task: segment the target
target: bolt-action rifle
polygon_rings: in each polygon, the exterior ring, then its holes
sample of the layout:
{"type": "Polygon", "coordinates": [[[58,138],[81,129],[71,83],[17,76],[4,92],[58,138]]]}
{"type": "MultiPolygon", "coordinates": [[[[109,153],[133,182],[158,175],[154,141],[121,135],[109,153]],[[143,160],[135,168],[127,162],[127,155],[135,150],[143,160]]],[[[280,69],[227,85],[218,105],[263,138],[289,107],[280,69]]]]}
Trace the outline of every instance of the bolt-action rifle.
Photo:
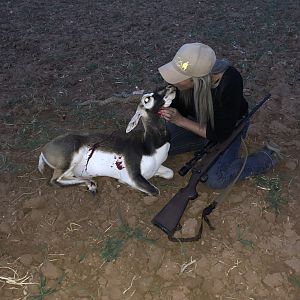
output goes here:
{"type": "Polygon", "coordinates": [[[152,223],[158,227],[168,235],[169,240],[176,242],[177,241],[181,241],[186,242],[199,240],[201,238],[203,226],[203,220],[208,224],[209,228],[213,230],[214,228],[209,221],[208,216],[216,207],[218,203],[214,201],[203,210],[201,223],[199,232],[195,237],[189,238],[178,238],[174,237],[175,230],[181,230],[180,221],[189,201],[197,198],[198,194],[196,188],[199,182],[205,182],[208,178],[207,174],[209,170],[217,160],[228,148],[241,134],[244,128],[249,122],[250,119],[259,108],[272,96],[268,94],[253,108],[249,114],[239,121],[229,138],[220,143],[214,143],[210,142],[201,150],[195,153],[194,157],[180,169],[179,174],[182,176],[186,175],[192,169],[192,174],[187,185],[178,191],[177,193],[161,210],[152,220],[152,223]]]}

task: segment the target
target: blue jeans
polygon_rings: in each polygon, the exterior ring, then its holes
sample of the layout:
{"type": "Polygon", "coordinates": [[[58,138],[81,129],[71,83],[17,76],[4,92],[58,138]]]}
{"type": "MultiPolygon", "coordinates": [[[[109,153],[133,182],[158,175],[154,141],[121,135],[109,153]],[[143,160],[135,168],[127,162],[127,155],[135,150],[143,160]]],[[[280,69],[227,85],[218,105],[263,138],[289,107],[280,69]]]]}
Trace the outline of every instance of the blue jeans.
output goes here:
{"type": "MultiPolygon", "coordinates": [[[[239,136],[217,160],[207,173],[208,177],[206,184],[212,188],[217,189],[222,189],[226,187],[235,179],[242,167],[245,158],[239,158],[239,152],[241,144],[241,136],[239,136]]],[[[204,139],[193,133],[187,130],[177,126],[167,121],[167,127],[171,136],[169,155],[173,155],[186,152],[200,150],[204,147],[208,140],[204,139]]],[[[264,148],[259,151],[248,156],[246,164],[238,180],[242,180],[248,177],[261,174],[266,172],[273,168],[274,164],[271,150],[264,148]]],[[[247,125],[241,135],[245,137],[248,127],[247,125]]]]}

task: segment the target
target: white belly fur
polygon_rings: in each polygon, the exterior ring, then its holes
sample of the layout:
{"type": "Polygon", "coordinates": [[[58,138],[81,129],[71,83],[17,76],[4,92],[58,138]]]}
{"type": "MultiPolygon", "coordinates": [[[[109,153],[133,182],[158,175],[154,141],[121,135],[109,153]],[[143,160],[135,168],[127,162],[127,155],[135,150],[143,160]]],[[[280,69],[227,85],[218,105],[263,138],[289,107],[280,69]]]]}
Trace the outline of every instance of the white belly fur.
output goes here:
{"type": "MultiPolygon", "coordinates": [[[[91,178],[99,176],[107,176],[115,178],[122,182],[132,185],[134,185],[127,171],[125,160],[123,156],[119,154],[101,151],[102,150],[95,150],[87,165],[87,161],[91,152],[88,147],[83,147],[76,156],[73,161],[75,166],[73,170],[76,177],[83,178],[91,178]]],[[[171,144],[167,143],[162,146],[156,150],[156,151],[152,156],[148,156],[144,155],[141,161],[141,174],[147,179],[148,179],[154,176],[161,165],[167,158],[170,145],[171,144]]]]}
{"type": "Polygon", "coordinates": [[[156,150],[156,151],[152,156],[148,156],[144,155],[142,158],[141,165],[141,174],[147,179],[148,179],[154,176],[159,168],[162,164],[167,158],[170,145],[171,144],[167,143],[162,146],[156,150]]]}

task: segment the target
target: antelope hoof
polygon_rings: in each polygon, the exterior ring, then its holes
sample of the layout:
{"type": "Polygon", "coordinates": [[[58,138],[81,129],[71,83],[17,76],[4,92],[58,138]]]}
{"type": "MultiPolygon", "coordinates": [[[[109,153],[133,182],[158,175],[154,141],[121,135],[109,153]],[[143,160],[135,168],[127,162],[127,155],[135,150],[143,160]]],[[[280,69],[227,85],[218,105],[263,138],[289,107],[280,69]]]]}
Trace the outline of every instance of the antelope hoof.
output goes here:
{"type": "Polygon", "coordinates": [[[87,186],[88,190],[92,193],[93,196],[96,196],[97,190],[97,186],[96,182],[92,181],[91,180],[87,186]]]}
{"type": "Polygon", "coordinates": [[[64,186],[60,183],[55,179],[56,180],[51,180],[48,184],[55,187],[62,187],[64,186]]]}
{"type": "Polygon", "coordinates": [[[151,196],[155,196],[153,197],[159,196],[160,192],[159,189],[153,186],[151,189],[151,190],[148,191],[148,195],[151,196]]]}

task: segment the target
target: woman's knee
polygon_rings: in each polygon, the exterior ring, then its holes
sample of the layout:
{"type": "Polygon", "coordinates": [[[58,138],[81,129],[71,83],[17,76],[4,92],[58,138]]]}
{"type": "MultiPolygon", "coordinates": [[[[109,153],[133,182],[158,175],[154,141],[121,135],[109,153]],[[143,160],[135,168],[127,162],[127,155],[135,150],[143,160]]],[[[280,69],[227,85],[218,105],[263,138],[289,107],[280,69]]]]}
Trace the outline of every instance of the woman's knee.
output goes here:
{"type": "Polygon", "coordinates": [[[228,179],[223,176],[215,174],[210,174],[208,177],[207,181],[204,183],[208,186],[213,189],[222,189],[226,188],[229,184],[228,179]]]}

